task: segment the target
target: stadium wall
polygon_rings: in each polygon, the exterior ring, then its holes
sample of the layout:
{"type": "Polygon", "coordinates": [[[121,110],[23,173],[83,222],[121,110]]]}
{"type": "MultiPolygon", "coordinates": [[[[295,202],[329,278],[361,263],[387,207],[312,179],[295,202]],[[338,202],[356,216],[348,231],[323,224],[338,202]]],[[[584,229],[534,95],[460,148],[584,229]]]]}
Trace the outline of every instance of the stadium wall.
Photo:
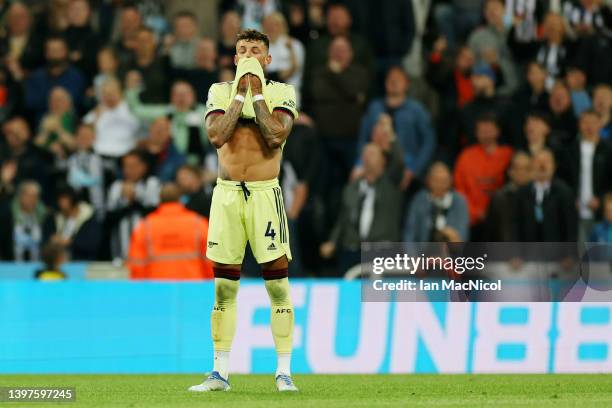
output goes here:
{"type": "MultiPolygon", "coordinates": [[[[612,303],[361,303],[360,282],[293,279],[292,287],[296,318],[293,370],[297,373],[476,373],[505,372],[528,373],[612,372],[612,303]]],[[[201,373],[212,368],[212,344],[210,338],[209,316],[213,300],[213,282],[191,283],[69,281],[65,282],[0,281],[0,373],[201,373]]],[[[244,373],[269,373],[275,370],[273,342],[268,326],[269,318],[268,298],[260,280],[244,280],[240,283],[238,327],[232,354],[232,371],[244,373]]]]}

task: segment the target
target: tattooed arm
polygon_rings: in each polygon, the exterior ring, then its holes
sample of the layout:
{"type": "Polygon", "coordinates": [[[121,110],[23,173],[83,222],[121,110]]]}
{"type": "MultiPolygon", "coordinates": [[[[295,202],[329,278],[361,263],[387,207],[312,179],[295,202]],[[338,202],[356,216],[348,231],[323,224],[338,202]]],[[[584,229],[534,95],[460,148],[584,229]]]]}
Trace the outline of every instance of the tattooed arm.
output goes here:
{"type": "MultiPolygon", "coordinates": [[[[240,116],[243,106],[243,102],[234,99],[225,113],[212,113],[206,117],[206,127],[209,140],[217,149],[223,146],[230,138],[233,135],[236,124],[240,116]]],[[[245,96],[248,88],[248,79],[246,75],[240,79],[237,91],[237,95],[245,96]]]]}
{"type": "MultiPolygon", "coordinates": [[[[272,149],[279,148],[286,140],[292,128],[293,122],[293,116],[282,110],[276,110],[270,114],[267,104],[264,100],[260,100],[253,103],[254,110],[261,133],[267,146],[272,149]]],[[[257,95],[262,93],[262,88],[261,83],[258,77],[254,75],[249,75],[249,78],[252,94],[257,95]]]]}

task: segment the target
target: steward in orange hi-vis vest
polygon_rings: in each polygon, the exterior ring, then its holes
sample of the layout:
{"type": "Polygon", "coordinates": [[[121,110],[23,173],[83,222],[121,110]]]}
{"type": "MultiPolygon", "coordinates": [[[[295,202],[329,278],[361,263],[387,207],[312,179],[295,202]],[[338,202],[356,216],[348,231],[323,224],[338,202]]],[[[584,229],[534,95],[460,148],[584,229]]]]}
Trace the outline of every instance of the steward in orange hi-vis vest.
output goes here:
{"type": "Polygon", "coordinates": [[[187,209],[181,204],[177,202],[167,202],[161,204],[157,209],[146,217],[133,231],[129,251],[128,265],[131,279],[187,280],[213,279],[212,264],[206,258],[206,248],[208,229],[208,220],[187,209]]]}

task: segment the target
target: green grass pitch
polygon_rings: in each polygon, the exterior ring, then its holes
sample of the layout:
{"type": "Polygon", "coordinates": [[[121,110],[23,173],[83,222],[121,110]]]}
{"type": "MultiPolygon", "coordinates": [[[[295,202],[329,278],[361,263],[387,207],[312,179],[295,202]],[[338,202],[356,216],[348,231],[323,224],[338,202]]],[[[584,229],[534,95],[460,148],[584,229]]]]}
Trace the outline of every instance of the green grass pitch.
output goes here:
{"type": "Polygon", "coordinates": [[[298,394],[276,393],[272,375],[231,375],[232,390],[228,392],[204,393],[191,393],[186,390],[188,386],[201,382],[203,376],[193,375],[0,375],[0,386],[38,387],[57,386],[76,387],[77,401],[72,403],[0,403],[0,407],[85,407],[238,407],[242,408],[257,407],[271,408],[314,407],[334,408],[339,407],[510,407],[578,407],[583,408],[612,407],[612,375],[295,375],[294,380],[301,390],[298,394]]]}

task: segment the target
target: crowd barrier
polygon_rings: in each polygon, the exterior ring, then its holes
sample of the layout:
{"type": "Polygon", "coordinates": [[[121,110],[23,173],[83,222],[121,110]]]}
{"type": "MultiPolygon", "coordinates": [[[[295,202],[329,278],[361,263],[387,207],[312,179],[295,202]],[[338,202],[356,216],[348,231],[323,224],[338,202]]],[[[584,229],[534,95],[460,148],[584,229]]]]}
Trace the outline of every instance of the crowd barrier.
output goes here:
{"type": "MultiPolygon", "coordinates": [[[[361,287],[358,281],[292,279],[292,292],[295,314],[293,369],[294,373],[511,373],[612,372],[612,303],[361,303],[361,287]]],[[[212,282],[188,283],[109,281],[82,281],[48,282],[0,280],[0,373],[202,373],[212,368],[212,348],[209,319],[214,294],[212,282]]],[[[231,371],[242,373],[269,373],[275,370],[275,353],[269,327],[269,301],[261,280],[242,279],[239,293],[237,330],[231,357],[231,371]]]]}

